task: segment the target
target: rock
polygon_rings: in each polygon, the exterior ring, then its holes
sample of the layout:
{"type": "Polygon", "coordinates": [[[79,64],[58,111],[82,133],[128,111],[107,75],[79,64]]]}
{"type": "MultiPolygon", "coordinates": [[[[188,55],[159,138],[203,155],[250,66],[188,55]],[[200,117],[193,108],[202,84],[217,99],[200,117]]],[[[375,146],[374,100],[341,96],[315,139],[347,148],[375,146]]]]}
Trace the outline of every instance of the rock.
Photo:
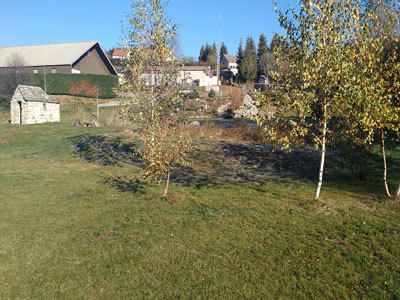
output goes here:
{"type": "Polygon", "coordinates": [[[80,126],[80,120],[76,119],[75,119],[72,125],[73,127],[77,127],[80,126]]]}
{"type": "Polygon", "coordinates": [[[248,117],[257,116],[259,113],[259,108],[258,110],[259,103],[258,101],[254,101],[251,96],[247,95],[246,95],[243,100],[243,104],[242,105],[239,109],[234,111],[234,117],[237,118],[248,117]]]}
{"type": "Polygon", "coordinates": [[[92,122],[90,121],[83,121],[84,126],[87,127],[92,127],[92,122]]]}
{"type": "Polygon", "coordinates": [[[231,105],[232,105],[231,102],[228,102],[228,103],[217,108],[217,115],[218,117],[227,118],[232,118],[233,116],[233,111],[231,105]]]}
{"type": "Polygon", "coordinates": [[[189,125],[192,126],[197,126],[195,127],[201,126],[201,123],[198,121],[192,121],[194,122],[190,122],[189,125]]]}
{"type": "Polygon", "coordinates": [[[92,126],[95,127],[101,127],[97,120],[92,120],[92,126]]]}

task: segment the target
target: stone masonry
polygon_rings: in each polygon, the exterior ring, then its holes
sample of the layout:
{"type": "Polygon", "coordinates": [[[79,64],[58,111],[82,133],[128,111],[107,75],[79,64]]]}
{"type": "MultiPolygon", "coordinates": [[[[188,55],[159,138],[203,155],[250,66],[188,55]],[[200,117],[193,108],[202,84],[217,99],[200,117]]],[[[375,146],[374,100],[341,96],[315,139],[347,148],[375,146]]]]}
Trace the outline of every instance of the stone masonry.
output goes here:
{"type": "Polygon", "coordinates": [[[60,107],[58,102],[54,100],[41,89],[38,87],[19,85],[16,90],[10,104],[11,122],[13,124],[33,124],[49,122],[60,122],[60,107]]]}

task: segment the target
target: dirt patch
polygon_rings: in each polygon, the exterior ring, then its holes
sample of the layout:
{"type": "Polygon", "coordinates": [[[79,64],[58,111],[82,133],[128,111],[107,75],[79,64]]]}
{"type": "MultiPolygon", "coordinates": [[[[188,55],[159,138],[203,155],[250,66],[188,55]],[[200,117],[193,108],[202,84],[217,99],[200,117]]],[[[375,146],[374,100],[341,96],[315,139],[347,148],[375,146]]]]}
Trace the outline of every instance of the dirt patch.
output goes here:
{"type": "Polygon", "coordinates": [[[5,146],[9,144],[8,141],[2,140],[0,140],[0,146],[5,146]]]}
{"type": "Polygon", "coordinates": [[[316,213],[319,214],[327,216],[334,215],[338,215],[338,212],[333,208],[326,205],[322,205],[316,209],[316,213]]]}

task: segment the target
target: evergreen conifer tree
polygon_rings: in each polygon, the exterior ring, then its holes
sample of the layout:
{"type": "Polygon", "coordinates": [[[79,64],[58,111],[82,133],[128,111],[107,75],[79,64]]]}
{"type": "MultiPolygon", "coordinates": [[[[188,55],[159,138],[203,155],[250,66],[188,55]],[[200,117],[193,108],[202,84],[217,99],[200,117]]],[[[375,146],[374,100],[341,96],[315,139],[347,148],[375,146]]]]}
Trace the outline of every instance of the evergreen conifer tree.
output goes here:
{"type": "Polygon", "coordinates": [[[239,67],[241,78],[242,81],[247,83],[255,80],[257,75],[257,56],[256,47],[253,38],[249,36],[247,39],[245,48],[243,56],[243,59],[241,59],[239,67]]]}
{"type": "Polygon", "coordinates": [[[237,53],[237,57],[238,57],[237,61],[238,67],[238,81],[242,81],[241,79],[242,77],[241,72],[241,68],[242,62],[244,55],[242,39],[240,39],[240,41],[237,53]]]}
{"type": "Polygon", "coordinates": [[[266,38],[264,34],[261,34],[259,40],[257,54],[257,68],[258,76],[259,76],[263,73],[261,63],[262,65],[263,56],[269,51],[266,38]]]}
{"type": "Polygon", "coordinates": [[[222,42],[220,50],[220,59],[222,59],[224,55],[224,54],[228,54],[228,51],[226,45],[225,46],[224,42],[222,42]]]}
{"type": "Polygon", "coordinates": [[[200,50],[199,57],[199,62],[203,62],[204,61],[205,49],[204,45],[202,45],[200,50]]]}

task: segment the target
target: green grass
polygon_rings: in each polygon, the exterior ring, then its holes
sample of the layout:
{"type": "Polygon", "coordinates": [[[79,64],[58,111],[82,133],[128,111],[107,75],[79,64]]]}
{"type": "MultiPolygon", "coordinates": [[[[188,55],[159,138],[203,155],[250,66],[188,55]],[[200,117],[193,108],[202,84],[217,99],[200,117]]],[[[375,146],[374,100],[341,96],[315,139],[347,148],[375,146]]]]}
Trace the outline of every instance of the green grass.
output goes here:
{"type": "MultiPolygon", "coordinates": [[[[204,141],[193,156],[193,171],[201,177],[181,175],[182,183],[172,183],[168,200],[160,200],[163,186],[136,181],[141,172],[137,163],[130,163],[130,154],[121,150],[126,140],[117,141],[109,128],[73,128],[69,116],[64,123],[18,126],[0,122],[0,226],[0,299],[59,299],[141,299],[145,298],[222,299],[348,299],[352,298],[385,299],[400,299],[400,256],[399,203],[384,200],[378,170],[374,165],[366,182],[358,182],[352,179],[347,170],[336,170],[328,174],[319,203],[311,202],[315,181],[273,172],[261,180],[229,180],[228,172],[255,172],[238,163],[235,157],[218,156],[213,143],[204,141]],[[108,150],[118,153],[111,158],[103,151],[108,150]],[[207,151],[215,151],[211,161],[207,151]]],[[[391,153],[391,168],[400,163],[400,149],[391,153]]],[[[399,178],[398,169],[392,168],[391,178],[399,178]]],[[[7,113],[0,113],[1,120],[7,120],[7,113]]]]}

